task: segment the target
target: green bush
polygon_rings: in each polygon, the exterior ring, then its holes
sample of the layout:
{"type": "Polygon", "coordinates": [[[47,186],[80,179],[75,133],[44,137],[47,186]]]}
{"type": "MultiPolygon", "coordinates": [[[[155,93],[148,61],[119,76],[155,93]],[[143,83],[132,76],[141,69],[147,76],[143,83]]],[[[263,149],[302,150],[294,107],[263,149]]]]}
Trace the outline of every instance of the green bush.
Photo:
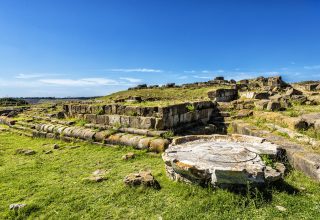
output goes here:
{"type": "Polygon", "coordinates": [[[195,111],[195,106],[191,104],[187,104],[189,105],[186,105],[187,110],[191,112],[195,111]]]}
{"type": "Polygon", "coordinates": [[[172,130],[168,130],[170,131],[166,131],[166,132],[162,134],[162,137],[166,139],[172,138],[174,135],[174,131],[172,130]]]}

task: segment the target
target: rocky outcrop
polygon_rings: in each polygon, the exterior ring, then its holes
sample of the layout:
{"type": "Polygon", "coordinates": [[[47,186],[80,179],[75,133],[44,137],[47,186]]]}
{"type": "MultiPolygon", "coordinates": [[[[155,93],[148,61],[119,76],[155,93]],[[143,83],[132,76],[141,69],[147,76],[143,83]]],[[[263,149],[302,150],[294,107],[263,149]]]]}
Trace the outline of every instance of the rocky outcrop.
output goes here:
{"type": "Polygon", "coordinates": [[[159,183],[153,176],[150,171],[141,171],[137,173],[132,173],[126,176],[124,180],[124,182],[126,185],[134,187],[135,186],[139,186],[141,185],[147,187],[151,187],[155,189],[161,189],[161,187],[159,183]]]}

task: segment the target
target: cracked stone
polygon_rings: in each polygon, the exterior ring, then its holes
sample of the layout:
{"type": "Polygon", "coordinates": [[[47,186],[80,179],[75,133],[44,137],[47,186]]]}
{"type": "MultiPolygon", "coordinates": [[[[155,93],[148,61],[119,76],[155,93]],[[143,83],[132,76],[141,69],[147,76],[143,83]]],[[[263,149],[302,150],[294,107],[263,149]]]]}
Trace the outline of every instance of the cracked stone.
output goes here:
{"type": "Polygon", "coordinates": [[[268,181],[276,181],[282,177],[281,173],[273,169],[266,166],[259,155],[260,154],[276,156],[278,151],[278,146],[274,144],[267,142],[263,139],[239,135],[202,135],[196,136],[183,137],[188,141],[178,140],[174,140],[162,156],[165,163],[166,170],[169,177],[174,180],[196,183],[202,185],[206,185],[210,184],[214,186],[246,185],[248,182],[254,184],[263,184],[268,181]]]}

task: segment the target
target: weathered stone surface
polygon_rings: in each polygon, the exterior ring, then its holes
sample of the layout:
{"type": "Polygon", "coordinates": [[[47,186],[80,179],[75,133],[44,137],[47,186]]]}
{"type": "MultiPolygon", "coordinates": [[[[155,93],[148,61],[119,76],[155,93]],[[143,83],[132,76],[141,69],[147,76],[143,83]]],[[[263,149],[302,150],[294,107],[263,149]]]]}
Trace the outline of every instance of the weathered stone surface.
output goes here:
{"type": "Polygon", "coordinates": [[[280,146],[285,150],[286,156],[291,166],[318,181],[320,181],[320,155],[313,152],[309,152],[301,146],[297,144],[291,142],[283,137],[277,136],[267,131],[261,131],[256,127],[240,121],[234,121],[232,124],[233,130],[238,133],[244,134],[248,134],[261,137],[265,137],[269,141],[276,143],[280,146]]]}
{"type": "Polygon", "coordinates": [[[268,182],[272,182],[282,179],[283,175],[282,177],[282,174],[278,171],[269,166],[266,166],[264,173],[265,173],[265,180],[268,182]]]}
{"type": "Polygon", "coordinates": [[[160,189],[161,188],[159,183],[158,182],[153,176],[150,171],[141,171],[138,173],[132,173],[125,177],[124,182],[126,185],[133,186],[137,186],[142,185],[148,187],[152,187],[156,189],[160,189]]]}
{"type": "Polygon", "coordinates": [[[247,136],[235,135],[236,136],[220,135],[210,135],[206,136],[194,136],[184,137],[174,141],[165,152],[162,159],[165,161],[167,173],[172,179],[193,182],[201,184],[211,184],[214,186],[225,186],[237,184],[244,185],[248,182],[255,184],[260,184],[265,183],[267,174],[265,173],[266,167],[258,154],[277,154],[278,149],[276,145],[266,142],[262,139],[251,138],[247,136]],[[250,140],[250,142],[244,142],[244,140],[250,140]],[[174,145],[178,142],[181,144],[174,145]]]}
{"type": "Polygon", "coordinates": [[[268,92],[257,92],[259,93],[255,93],[253,97],[255,99],[262,99],[260,100],[264,99],[268,99],[270,95],[268,92]]]}
{"type": "Polygon", "coordinates": [[[219,102],[228,102],[234,100],[238,98],[238,91],[235,89],[216,89],[218,90],[208,92],[208,97],[212,100],[219,102]]]}
{"type": "Polygon", "coordinates": [[[291,89],[287,90],[286,95],[291,97],[293,95],[300,95],[304,94],[300,91],[293,88],[289,88],[291,89]]]}
{"type": "Polygon", "coordinates": [[[59,149],[61,147],[57,144],[54,144],[53,147],[53,149],[59,149]]]}
{"type": "Polygon", "coordinates": [[[286,171],[286,168],[284,164],[279,162],[276,162],[274,165],[275,169],[279,172],[281,173],[282,177],[283,177],[286,171]]]}
{"type": "Polygon", "coordinates": [[[161,153],[159,152],[164,152],[164,150],[168,147],[169,143],[170,142],[166,139],[157,138],[159,139],[155,139],[150,141],[150,145],[149,150],[151,151],[161,153]]]}
{"type": "Polygon", "coordinates": [[[113,133],[115,132],[111,131],[107,130],[108,131],[104,131],[96,132],[94,136],[94,140],[101,142],[102,142],[113,133]]]}
{"type": "Polygon", "coordinates": [[[300,104],[305,104],[308,100],[308,98],[306,96],[302,95],[292,95],[291,97],[294,102],[300,104]]]}
{"type": "Polygon", "coordinates": [[[253,115],[253,111],[248,109],[243,109],[239,111],[238,111],[235,117],[236,118],[243,118],[248,117],[253,115]]]}
{"type": "Polygon", "coordinates": [[[106,175],[107,173],[107,171],[102,169],[99,169],[95,171],[87,178],[85,179],[92,182],[99,182],[103,181],[107,179],[106,175]]]}
{"type": "Polygon", "coordinates": [[[10,204],[9,209],[11,210],[15,210],[16,211],[27,206],[26,204],[10,204]]]}
{"type": "Polygon", "coordinates": [[[280,110],[281,106],[279,102],[271,101],[270,101],[267,106],[267,110],[270,111],[275,111],[280,110]]]}
{"type": "Polygon", "coordinates": [[[282,212],[285,212],[287,209],[285,207],[281,206],[275,206],[276,208],[277,209],[282,212]]]}
{"type": "Polygon", "coordinates": [[[36,151],[29,149],[17,149],[16,152],[16,154],[31,155],[37,154],[36,153],[36,151]]]}
{"type": "Polygon", "coordinates": [[[306,135],[304,135],[300,133],[287,128],[284,128],[280,126],[273,124],[271,124],[267,123],[266,126],[273,130],[275,130],[280,133],[288,135],[291,138],[293,138],[298,141],[305,144],[309,144],[315,147],[316,147],[320,146],[320,141],[317,141],[317,140],[306,135]]]}
{"type": "Polygon", "coordinates": [[[0,124],[4,124],[10,126],[14,125],[16,122],[16,120],[14,120],[8,117],[4,116],[0,116],[0,124]]]}
{"type": "Polygon", "coordinates": [[[319,132],[320,132],[320,120],[316,120],[314,126],[315,130],[319,132]]]}
{"type": "Polygon", "coordinates": [[[263,110],[267,108],[269,101],[270,100],[261,100],[259,101],[258,101],[254,103],[255,107],[259,110],[263,110]]]}
{"type": "Polygon", "coordinates": [[[310,113],[308,114],[304,114],[300,117],[308,124],[308,126],[312,127],[310,126],[314,126],[317,120],[320,120],[320,113],[310,113]]]}
{"type": "Polygon", "coordinates": [[[135,154],[132,152],[130,152],[128,153],[123,156],[122,157],[123,160],[127,160],[134,159],[135,158],[135,154]]]}

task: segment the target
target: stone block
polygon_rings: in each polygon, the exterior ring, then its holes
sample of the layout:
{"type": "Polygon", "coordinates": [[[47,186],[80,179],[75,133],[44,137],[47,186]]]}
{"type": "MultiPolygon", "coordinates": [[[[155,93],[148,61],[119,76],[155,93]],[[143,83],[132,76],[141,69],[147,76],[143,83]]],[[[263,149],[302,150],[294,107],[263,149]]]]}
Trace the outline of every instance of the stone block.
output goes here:
{"type": "Polygon", "coordinates": [[[259,110],[263,110],[267,108],[269,101],[270,100],[261,100],[259,101],[258,101],[254,103],[255,107],[259,110]]]}
{"type": "Polygon", "coordinates": [[[164,129],[164,123],[162,118],[157,118],[154,120],[156,120],[155,124],[155,128],[156,130],[160,130],[164,129]]]}
{"type": "Polygon", "coordinates": [[[151,117],[141,117],[140,120],[140,127],[138,128],[147,129],[154,129],[155,127],[155,118],[151,117]]]}
{"type": "Polygon", "coordinates": [[[132,128],[139,128],[140,126],[140,117],[138,116],[129,116],[129,121],[131,129],[132,128]]]}
{"type": "Polygon", "coordinates": [[[237,99],[238,97],[238,91],[235,89],[218,89],[214,91],[209,91],[208,93],[208,97],[212,100],[219,102],[229,102],[237,99]]]}
{"type": "Polygon", "coordinates": [[[152,140],[151,139],[150,146],[149,150],[151,151],[160,153],[165,151],[165,150],[169,145],[169,141],[166,139],[159,139],[161,138],[152,140]]]}
{"type": "Polygon", "coordinates": [[[90,123],[96,124],[97,120],[97,115],[95,114],[85,114],[84,117],[85,120],[90,123]]]}
{"type": "Polygon", "coordinates": [[[138,144],[137,147],[139,149],[148,149],[150,145],[151,140],[152,140],[154,139],[150,137],[146,137],[141,139],[140,139],[138,144]]]}
{"type": "Polygon", "coordinates": [[[105,104],[104,109],[105,114],[110,115],[108,114],[112,114],[112,105],[106,105],[105,104]]]}
{"type": "Polygon", "coordinates": [[[106,120],[104,119],[106,119],[105,115],[97,115],[96,122],[98,124],[102,124],[100,125],[106,124],[106,120]]]}
{"type": "Polygon", "coordinates": [[[121,115],[111,115],[107,116],[109,117],[109,125],[113,126],[120,125],[121,125],[120,116],[121,115]]]}
{"type": "Polygon", "coordinates": [[[275,111],[280,110],[281,106],[281,104],[279,102],[271,101],[269,102],[268,102],[267,106],[267,110],[270,111],[275,111]]]}
{"type": "Polygon", "coordinates": [[[127,116],[124,115],[120,116],[120,122],[122,127],[129,127],[130,125],[130,116],[127,116]]]}

